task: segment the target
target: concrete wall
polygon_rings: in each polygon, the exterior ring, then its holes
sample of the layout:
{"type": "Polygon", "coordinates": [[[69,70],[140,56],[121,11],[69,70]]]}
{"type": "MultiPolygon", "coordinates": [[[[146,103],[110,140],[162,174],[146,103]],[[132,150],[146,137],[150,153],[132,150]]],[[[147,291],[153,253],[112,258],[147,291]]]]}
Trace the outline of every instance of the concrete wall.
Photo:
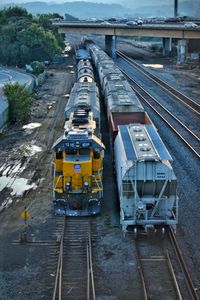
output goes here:
{"type": "Polygon", "coordinates": [[[200,39],[195,39],[193,40],[189,40],[188,43],[188,49],[189,53],[195,52],[199,52],[200,54],[200,39]]]}
{"type": "Polygon", "coordinates": [[[5,124],[8,120],[8,104],[6,99],[4,98],[6,97],[1,97],[0,95],[0,130],[2,129],[5,124]]]}

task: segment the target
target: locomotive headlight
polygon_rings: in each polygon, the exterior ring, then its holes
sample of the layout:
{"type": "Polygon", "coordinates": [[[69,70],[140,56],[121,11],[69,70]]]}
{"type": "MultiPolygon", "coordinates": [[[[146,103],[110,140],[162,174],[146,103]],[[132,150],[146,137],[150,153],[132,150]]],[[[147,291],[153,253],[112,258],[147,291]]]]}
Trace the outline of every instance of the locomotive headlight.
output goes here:
{"type": "Polygon", "coordinates": [[[89,183],[86,181],[84,181],[84,188],[87,189],[89,188],[89,183]]]}
{"type": "Polygon", "coordinates": [[[70,182],[66,182],[66,189],[69,190],[71,185],[71,183],[70,182]]]}

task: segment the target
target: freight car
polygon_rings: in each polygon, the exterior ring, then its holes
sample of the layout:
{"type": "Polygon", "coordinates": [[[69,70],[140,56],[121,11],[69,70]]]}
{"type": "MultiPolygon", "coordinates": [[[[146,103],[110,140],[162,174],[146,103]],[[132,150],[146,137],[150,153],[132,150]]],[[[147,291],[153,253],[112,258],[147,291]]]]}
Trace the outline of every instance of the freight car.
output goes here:
{"type": "MultiPolygon", "coordinates": [[[[99,137],[100,127],[100,118],[99,95],[98,89],[96,83],[84,80],[84,82],[75,83],[73,87],[67,104],[65,110],[65,126],[64,134],[57,140],[53,146],[54,156],[54,169],[53,196],[54,210],[56,214],[62,214],[72,216],[87,216],[96,214],[100,212],[101,202],[103,194],[103,185],[102,183],[103,169],[104,146],[99,137]]],[[[81,71],[89,65],[88,69],[92,71],[90,66],[87,60],[80,62],[78,66],[78,73],[77,77],[79,81],[81,71]]]]}
{"type": "Polygon", "coordinates": [[[178,198],[176,190],[176,178],[171,165],[172,159],[160,138],[155,127],[134,92],[130,88],[124,76],[111,59],[98,47],[92,43],[88,43],[87,48],[90,52],[99,75],[108,117],[111,140],[113,147],[115,167],[120,205],[120,222],[124,231],[130,226],[136,227],[141,225],[145,227],[150,226],[170,224],[175,228],[178,221],[178,198]]]}
{"type": "Polygon", "coordinates": [[[156,130],[152,124],[145,125],[136,123],[128,125],[120,125],[118,134],[114,142],[115,165],[120,203],[121,224],[125,231],[129,225],[134,226],[138,225],[149,226],[164,224],[177,225],[176,214],[178,207],[178,198],[176,192],[177,185],[176,178],[171,165],[172,159],[160,138],[156,130]]]}

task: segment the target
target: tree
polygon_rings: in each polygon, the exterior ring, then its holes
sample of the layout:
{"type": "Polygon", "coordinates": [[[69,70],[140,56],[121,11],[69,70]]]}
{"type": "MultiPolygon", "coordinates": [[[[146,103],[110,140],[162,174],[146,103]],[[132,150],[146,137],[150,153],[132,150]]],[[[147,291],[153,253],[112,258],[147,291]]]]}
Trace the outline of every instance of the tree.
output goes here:
{"type": "Polygon", "coordinates": [[[13,122],[21,122],[27,119],[28,115],[30,114],[32,99],[32,94],[26,89],[25,85],[20,85],[19,83],[16,83],[12,84],[6,84],[3,89],[4,93],[7,98],[9,106],[9,120],[13,122]]]}
{"type": "Polygon", "coordinates": [[[44,64],[37,61],[35,61],[31,63],[31,66],[33,70],[33,74],[38,75],[44,72],[44,64]]]}
{"type": "Polygon", "coordinates": [[[18,7],[12,7],[4,10],[0,10],[0,63],[10,65],[15,65],[22,66],[25,64],[29,64],[33,61],[37,60],[38,61],[50,60],[55,54],[60,53],[64,45],[60,35],[58,33],[58,28],[51,23],[50,19],[54,14],[45,15],[41,15],[41,17],[34,19],[31,14],[28,14],[26,10],[18,7]]]}
{"type": "Polygon", "coordinates": [[[31,24],[28,28],[21,30],[18,35],[18,43],[25,46],[29,48],[29,53],[28,57],[21,57],[21,61],[25,62],[26,63],[30,63],[30,61],[38,60],[41,61],[48,60],[57,53],[61,51],[61,49],[58,45],[57,41],[54,35],[50,32],[45,32],[43,28],[36,24],[31,24]]]}
{"type": "Polygon", "coordinates": [[[65,36],[65,34],[59,34],[58,31],[58,26],[52,24],[52,21],[56,19],[58,19],[62,20],[63,18],[63,17],[56,13],[50,13],[48,14],[44,14],[38,15],[38,24],[47,32],[52,32],[53,34],[56,38],[59,46],[63,49],[64,49],[65,45],[63,41],[65,36]]]}

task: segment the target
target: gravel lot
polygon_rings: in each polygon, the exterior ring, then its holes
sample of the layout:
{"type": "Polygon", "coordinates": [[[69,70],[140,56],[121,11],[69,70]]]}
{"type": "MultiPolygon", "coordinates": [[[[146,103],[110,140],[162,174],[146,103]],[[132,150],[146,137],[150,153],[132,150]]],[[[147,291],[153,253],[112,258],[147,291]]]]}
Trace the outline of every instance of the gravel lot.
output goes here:
{"type": "MultiPolygon", "coordinates": [[[[0,300],[11,299],[23,300],[28,299],[51,299],[54,277],[54,271],[50,254],[53,250],[50,246],[12,245],[12,241],[17,239],[19,230],[23,228],[23,221],[20,215],[26,205],[30,214],[29,225],[29,238],[36,240],[50,240],[54,239],[56,220],[52,211],[52,158],[51,147],[53,143],[62,133],[64,121],[63,110],[65,106],[69,92],[75,77],[72,57],[69,57],[68,65],[49,69],[49,76],[43,86],[39,88],[37,100],[34,101],[30,123],[35,125],[34,129],[10,126],[1,137],[0,148],[1,153],[0,160],[0,168],[5,163],[13,168],[7,170],[4,175],[13,176],[17,173],[20,178],[28,179],[28,185],[33,186],[20,196],[12,195],[11,188],[5,188],[1,193],[0,203],[1,207],[0,228],[1,245],[0,250],[0,300]],[[19,165],[18,169],[14,168],[19,165]]],[[[104,167],[104,195],[102,211],[101,215],[94,218],[92,227],[94,235],[94,266],[97,300],[124,300],[135,299],[142,300],[141,289],[141,284],[138,280],[138,273],[135,255],[134,241],[131,236],[122,234],[119,222],[119,212],[116,185],[111,166],[111,155],[109,147],[109,134],[104,112],[102,112],[102,129],[103,141],[107,148],[104,167]]],[[[164,124],[150,113],[151,117],[158,129],[161,136],[174,159],[174,167],[179,183],[178,189],[180,200],[180,213],[177,233],[178,239],[196,285],[200,289],[200,261],[199,257],[200,239],[198,234],[200,229],[199,217],[199,164],[185,148],[168,129],[164,124]]],[[[145,55],[145,62],[159,62],[167,66],[162,70],[154,71],[171,83],[175,78],[188,94],[199,95],[199,69],[187,71],[170,69],[170,62],[166,59],[159,58],[143,49],[141,51],[130,46],[127,50],[134,54],[140,52],[140,58],[145,55]]],[[[0,170],[1,177],[6,167],[0,170]]]]}

